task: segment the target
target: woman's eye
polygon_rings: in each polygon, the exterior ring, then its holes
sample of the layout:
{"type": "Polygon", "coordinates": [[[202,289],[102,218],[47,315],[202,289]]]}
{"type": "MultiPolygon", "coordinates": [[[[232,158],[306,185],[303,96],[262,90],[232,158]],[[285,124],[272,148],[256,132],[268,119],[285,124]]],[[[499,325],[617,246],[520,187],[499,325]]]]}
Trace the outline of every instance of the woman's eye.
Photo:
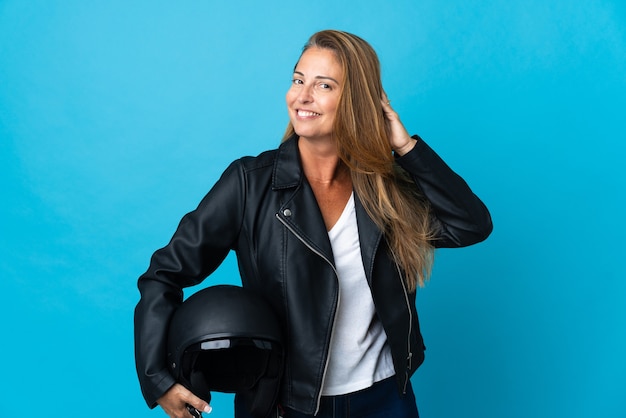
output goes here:
{"type": "Polygon", "coordinates": [[[292,83],[298,85],[303,84],[303,81],[299,79],[292,79],[292,83]]]}
{"type": "Polygon", "coordinates": [[[319,83],[319,87],[322,89],[330,89],[331,87],[330,85],[325,83],[321,83],[320,85],[319,83]]]}

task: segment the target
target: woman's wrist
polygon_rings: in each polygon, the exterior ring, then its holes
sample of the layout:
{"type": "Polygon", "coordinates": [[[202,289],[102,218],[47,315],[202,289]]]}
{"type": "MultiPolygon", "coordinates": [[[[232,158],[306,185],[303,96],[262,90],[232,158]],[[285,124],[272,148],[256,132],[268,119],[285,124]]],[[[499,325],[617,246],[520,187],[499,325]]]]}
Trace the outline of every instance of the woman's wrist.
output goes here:
{"type": "Polygon", "coordinates": [[[394,151],[397,155],[402,156],[406,154],[412,150],[415,146],[417,144],[417,140],[413,138],[409,138],[409,140],[403,145],[394,149],[394,151]]]}

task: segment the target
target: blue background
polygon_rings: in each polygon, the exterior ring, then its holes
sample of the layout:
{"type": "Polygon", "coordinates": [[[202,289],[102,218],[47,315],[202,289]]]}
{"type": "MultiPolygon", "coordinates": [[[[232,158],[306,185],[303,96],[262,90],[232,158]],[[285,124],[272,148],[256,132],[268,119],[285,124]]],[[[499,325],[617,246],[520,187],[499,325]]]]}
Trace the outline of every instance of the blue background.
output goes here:
{"type": "MultiPolygon", "coordinates": [[[[333,27],[353,32],[367,39],[380,54],[385,88],[408,129],[423,136],[470,184],[491,210],[496,228],[487,242],[465,249],[439,251],[432,280],[417,296],[428,358],[413,380],[423,418],[626,417],[626,308],[624,143],[626,139],[626,4],[620,0],[362,1],[272,2],[242,1],[0,1],[0,262],[1,366],[0,418],[34,414],[49,417],[161,417],[163,411],[150,411],[142,400],[134,370],[132,316],[138,297],[136,278],[146,269],[151,252],[167,243],[181,216],[195,206],[231,160],[277,146],[287,122],[284,95],[302,45],[314,31],[333,27]]],[[[209,282],[235,282],[238,276],[232,256],[209,282]]],[[[231,395],[215,395],[213,416],[232,416],[231,395]]]]}

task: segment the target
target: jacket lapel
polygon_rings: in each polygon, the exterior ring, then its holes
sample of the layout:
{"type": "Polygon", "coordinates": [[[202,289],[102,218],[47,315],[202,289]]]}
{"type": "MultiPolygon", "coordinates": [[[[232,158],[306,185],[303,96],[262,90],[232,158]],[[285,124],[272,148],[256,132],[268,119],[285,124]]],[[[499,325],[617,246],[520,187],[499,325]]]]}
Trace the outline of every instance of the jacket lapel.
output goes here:
{"type": "Polygon", "coordinates": [[[304,177],[301,167],[297,145],[298,137],[294,135],[280,145],[275,163],[272,182],[273,191],[282,192],[280,208],[277,216],[288,228],[294,234],[308,246],[334,264],[334,260],[330,243],[324,222],[316,200],[312,190],[304,177]]]}
{"type": "Polygon", "coordinates": [[[355,209],[359,234],[359,238],[361,250],[361,255],[367,280],[371,286],[372,281],[374,261],[376,252],[380,243],[382,236],[382,232],[370,218],[357,195],[355,193],[355,209]]]}

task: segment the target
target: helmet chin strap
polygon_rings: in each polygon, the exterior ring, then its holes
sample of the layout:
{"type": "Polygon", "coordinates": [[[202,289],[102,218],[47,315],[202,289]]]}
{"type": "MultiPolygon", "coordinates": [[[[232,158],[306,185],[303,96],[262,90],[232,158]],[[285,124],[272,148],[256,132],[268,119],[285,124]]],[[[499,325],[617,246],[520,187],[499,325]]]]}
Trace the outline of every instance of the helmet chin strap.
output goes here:
{"type": "Polygon", "coordinates": [[[201,412],[200,412],[194,407],[189,404],[186,404],[186,407],[189,413],[195,418],[201,418],[202,416],[201,412]]]}
{"type": "Polygon", "coordinates": [[[211,393],[204,376],[202,372],[192,369],[190,375],[190,382],[193,389],[194,394],[202,399],[208,403],[210,403],[211,399],[211,393]]]}
{"type": "Polygon", "coordinates": [[[211,401],[211,392],[201,371],[196,370],[194,366],[200,354],[199,351],[184,357],[181,366],[180,382],[196,395],[208,403],[211,401]],[[188,381],[186,381],[185,376],[189,377],[188,381]]]}

